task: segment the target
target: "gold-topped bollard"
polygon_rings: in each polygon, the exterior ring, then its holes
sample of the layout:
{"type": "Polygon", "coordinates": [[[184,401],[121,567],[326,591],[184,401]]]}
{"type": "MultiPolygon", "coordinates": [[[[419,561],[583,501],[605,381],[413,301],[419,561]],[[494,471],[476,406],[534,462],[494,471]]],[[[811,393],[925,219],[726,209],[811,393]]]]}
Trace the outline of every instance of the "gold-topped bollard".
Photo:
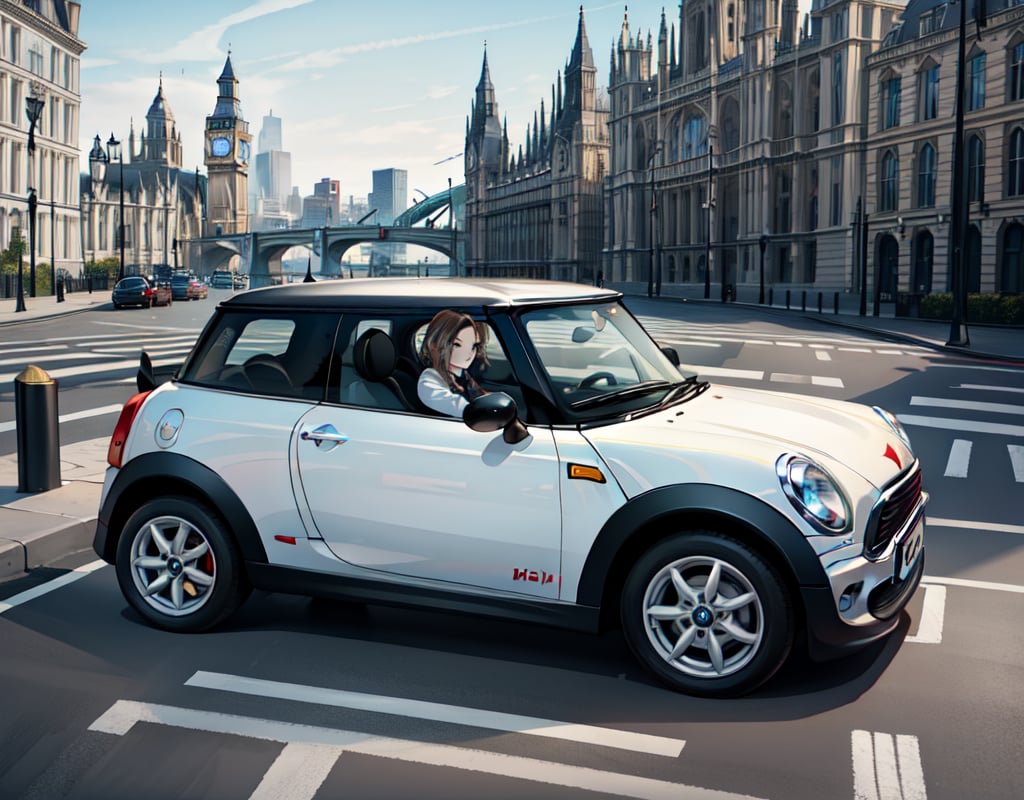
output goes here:
{"type": "Polygon", "coordinates": [[[58,384],[44,369],[31,365],[15,378],[16,427],[18,476],[18,492],[36,492],[47,491],[61,486],[59,444],[58,411],[58,384]]]}

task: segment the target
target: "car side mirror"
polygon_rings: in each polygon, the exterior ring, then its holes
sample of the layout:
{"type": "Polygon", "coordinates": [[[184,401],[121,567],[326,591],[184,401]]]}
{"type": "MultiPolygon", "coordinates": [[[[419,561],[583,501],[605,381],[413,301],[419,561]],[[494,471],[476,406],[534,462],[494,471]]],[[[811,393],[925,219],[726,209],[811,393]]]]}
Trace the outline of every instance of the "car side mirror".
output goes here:
{"type": "Polygon", "coordinates": [[[661,351],[676,368],[681,367],[681,362],[678,353],[673,347],[667,345],[659,346],[661,351]]]}
{"type": "Polygon", "coordinates": [[[491,432],[502,429],[504,441],[509,444],[515,444],[526,438],[529,434],[525,425],[519,421],[516,403],[508,394],[501,392],[493,392],[482,396],[471,402],[464,411],[463,420],[468,427],[477,432],[491,432]]]}
{"type": "Polygon", "coordinates": [[[596,329],[585,326],[579,326],[574,328],[571,339],[575,343],[583,343],[589,341],[596,334],[596,329]]]}

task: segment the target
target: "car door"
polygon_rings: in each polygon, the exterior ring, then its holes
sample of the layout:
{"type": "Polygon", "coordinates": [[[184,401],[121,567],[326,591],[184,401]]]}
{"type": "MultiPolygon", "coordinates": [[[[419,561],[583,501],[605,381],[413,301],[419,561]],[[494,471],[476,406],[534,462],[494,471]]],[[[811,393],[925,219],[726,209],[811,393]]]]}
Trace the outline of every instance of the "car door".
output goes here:
{"type": "MultiPolygon", "coordinates": [[[[502,432],[478,433],[458,419],[405,410],[342,403],[338,402],[322,404],[308,411],[297,426],[293,448],[309,517],[333,554],[351,564],[384,573],[551,598],[558,598],[561,533],[558,456],[550,428],[529,427],[530,436],[513,446],[504,442],[502,432]]],[[[354,343],[368,322],[395,334],[393,321],[383,319],[347,326],[339,340],[354,343]]],[[[341,374],[350,368],[342,356],[341,374]]]]}

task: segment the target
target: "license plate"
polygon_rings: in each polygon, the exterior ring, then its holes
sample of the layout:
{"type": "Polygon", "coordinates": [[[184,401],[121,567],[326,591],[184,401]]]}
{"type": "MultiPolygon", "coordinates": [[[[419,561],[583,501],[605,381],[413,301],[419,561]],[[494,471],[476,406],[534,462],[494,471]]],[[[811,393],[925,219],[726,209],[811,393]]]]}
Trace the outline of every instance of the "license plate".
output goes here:
{"type": "Polygon", "coordinates": [[[911,571],[923,549],[924,527],[924,520],[922,517],[905,538],[899,542],[895,551],[894,580],[903,581],[911,571]]]}

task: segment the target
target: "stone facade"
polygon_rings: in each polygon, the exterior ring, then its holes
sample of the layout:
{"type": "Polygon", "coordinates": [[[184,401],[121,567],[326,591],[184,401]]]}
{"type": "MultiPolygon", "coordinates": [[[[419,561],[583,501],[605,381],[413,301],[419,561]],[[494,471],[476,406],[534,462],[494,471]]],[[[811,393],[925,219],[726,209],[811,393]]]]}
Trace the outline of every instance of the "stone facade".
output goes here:
{"type": "Polygon", "coordinates": [[[45,263],[78,275],[81,264],[80,218],[77,180],[79,156],[80,58],[86,44],[77,37],[80,3],[59,0],[38,4],[0,0],[0,251],[9,247],[15,229],[28,242],[30,230],[27,199],[29,187],[34,189],[38,200],[34,248],[38,263],[45,263]],[[29,127],[26,116],[26,99],[32,95],[43,100],[43,111],[34,131],[35,152],[30,156],[27,149],[29,127]]]}

